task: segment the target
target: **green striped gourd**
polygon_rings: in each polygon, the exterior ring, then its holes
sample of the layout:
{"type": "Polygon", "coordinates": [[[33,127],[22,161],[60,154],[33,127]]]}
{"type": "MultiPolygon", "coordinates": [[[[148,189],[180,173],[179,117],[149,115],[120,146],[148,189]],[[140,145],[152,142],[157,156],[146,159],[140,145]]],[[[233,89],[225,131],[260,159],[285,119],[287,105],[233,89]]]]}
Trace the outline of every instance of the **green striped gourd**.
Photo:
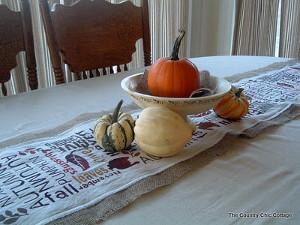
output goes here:
{"type": "Polygon", "coordinates": [[[94,135],[96,140],[100,147],[113,152],[122,150],[128,147],[132,142],[134,138],[134,120],[130,114],[123,113],[119,111],[124,100],[121,100],[118,104],[114,112],[104,116],[96,121],[94,128],[94,135]]]}

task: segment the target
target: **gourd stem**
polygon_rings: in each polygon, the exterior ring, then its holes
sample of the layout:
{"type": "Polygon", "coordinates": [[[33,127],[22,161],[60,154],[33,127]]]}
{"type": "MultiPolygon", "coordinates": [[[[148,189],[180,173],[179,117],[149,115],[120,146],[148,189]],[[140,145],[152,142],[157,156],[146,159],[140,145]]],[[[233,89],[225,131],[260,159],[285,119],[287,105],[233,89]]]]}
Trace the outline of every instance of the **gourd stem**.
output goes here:
{"type": "Polygon", "coordinates": [[[123,104],[123,100],[120,100],[120,101],[116,107],[114,111],[112,116],[112,120],[111,124],[116,123],[118,121],[118,117],[121,106],[123,104]]]}
{"type": "Polygon", "coordinates": [[[244,89],[243,88],[239,88],[237,92],[235,93],[236,97],[238,97],[239,98],[241,94],[244,89]]]}
{"type": "Polygon", "coordinates": [[[174,45],[170,58],[170,60],[179,60],[178,54],[181,42],[185,34],[185,31],[183,29],[179,29],[180,34],[175,41],[174,45]]]}

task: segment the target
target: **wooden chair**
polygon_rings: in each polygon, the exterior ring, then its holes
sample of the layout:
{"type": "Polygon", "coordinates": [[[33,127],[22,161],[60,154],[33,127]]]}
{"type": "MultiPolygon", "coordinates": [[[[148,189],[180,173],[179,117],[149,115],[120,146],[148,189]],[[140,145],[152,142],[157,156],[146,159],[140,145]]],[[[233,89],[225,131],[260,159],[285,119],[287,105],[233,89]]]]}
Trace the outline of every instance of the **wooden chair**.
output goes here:
{"type": "Polygon", "coordinates": [[[33,37],[32,26],[31,13],[30,9],[29,0],[20,0],[21,6],[21,11],[17,12],[10,10],[6,5],[0,5],[0,83],[2,87],[2,92],[5,97],[7,94],[7,90],[4,83],[10,80],[11,76],[10,71],[17,66],[16,56],[19,52],[24,51],[26,52],[26,57],[27,69],[29,84],[31,90],[37,89],[38,85],[37,76],[33,37]]]}
{"type": "Polygon", "coordinates": [[[125,71],[129,69],[126,64],[132,61],[132,54],[136,51],[135,44],[138,39],[143,38],[144,62],[145,66],[151,65],[151,56],[148,5],[148,0],[141,0],[141,7],[137,7],[131,1],[126,1],[119,4],[113,4],[103,0],[81,0],[70,6],[66,6],[59,4],[55,4],[50,12],[48,0],[39,0],[44,25],[51,58],[55,74],[56,84],[65,83],[62,68],[62,61],[68,65],[71,71],[78,75],[75,79],[81,79],[78,73],[83,72],[83,79],[87,78],[86,71],[89,71],[90,77],[101,75],[99,70],[103,68],[103,75],[107,74],[106,67],[113,73],[112,66],[117,66],[117,71],[121,72],[121,64],[125,71]]]}

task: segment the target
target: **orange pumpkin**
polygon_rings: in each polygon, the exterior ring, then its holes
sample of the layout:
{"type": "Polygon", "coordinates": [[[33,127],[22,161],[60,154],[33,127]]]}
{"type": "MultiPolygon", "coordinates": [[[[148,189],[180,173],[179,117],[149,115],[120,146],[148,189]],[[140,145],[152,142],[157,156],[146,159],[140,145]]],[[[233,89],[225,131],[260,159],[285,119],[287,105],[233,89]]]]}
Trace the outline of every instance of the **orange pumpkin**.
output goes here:
{"type": "Polygon", "coordinates": [[[217,106],[214,109],[215,113],[219,116],[226,119],[231,119],[235,120],[240,119],[247,114],[247,113],[249,109],[249,103],[242,92],[244,90],[241,88],[237,89],[236,87],[232,86],[231,90],[227,93],[217,106]]]}
{"type": "Polygon", "coordinates": [[[148,74],[148,87],[150,92],[152,96],[182,98],[189,97],[191,93],[199,88],[200,82],[199,73],[198,69],[192,62],[187,59],[178,57],[178,53],[180,45],[182,39],[185,34],[185,31],[181,29],[180,34],[177,38],[174,45],[172,53],[170,57],[161,58],[154,63],[151,67],[148,74]]]}

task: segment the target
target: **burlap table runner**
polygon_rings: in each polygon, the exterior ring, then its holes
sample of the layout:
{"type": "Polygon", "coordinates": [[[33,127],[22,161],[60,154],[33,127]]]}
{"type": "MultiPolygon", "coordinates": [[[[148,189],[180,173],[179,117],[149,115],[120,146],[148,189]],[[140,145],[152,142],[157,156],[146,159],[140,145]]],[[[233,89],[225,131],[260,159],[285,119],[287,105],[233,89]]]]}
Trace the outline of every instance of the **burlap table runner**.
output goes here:
{"type": "MultiPolygon", "coordinates": [[[[111,153],[102,149],[96,144],[92,134],[92,129],[96,119],[107,112],[83,114],[68,122],[54,129],[39,133],[26,134],[19,137],[0,143],[0,160],[1,208],[0,221],[5,224],[93,224],[100,220],[104,220],[111,214],[127,205],[143,194],[162,186],[172,183],[186,172],[206,164],[227,150],[233,141],[241,135],[251,137],[258,134],[261,130],[269,126],[282,124],[300,114],[299,102],[300,98],[300,60],[294,60],[283,63],[279,63],[254,71],[225,78],[235,85],[243,88],[250,101],[250,109],[248,114],[241,120],[235,122],[222,119],[216,116],[212,110],[205,113],[189,116],[198,125],[192,139],[178,155],[170,158],[159,158],[147,155],[138,148],[135,143],[128,149],[120,153],[111,153]]],[[[121,110],[131,113],[135,119],[141,110],[132,103],[121,110]]]]}

